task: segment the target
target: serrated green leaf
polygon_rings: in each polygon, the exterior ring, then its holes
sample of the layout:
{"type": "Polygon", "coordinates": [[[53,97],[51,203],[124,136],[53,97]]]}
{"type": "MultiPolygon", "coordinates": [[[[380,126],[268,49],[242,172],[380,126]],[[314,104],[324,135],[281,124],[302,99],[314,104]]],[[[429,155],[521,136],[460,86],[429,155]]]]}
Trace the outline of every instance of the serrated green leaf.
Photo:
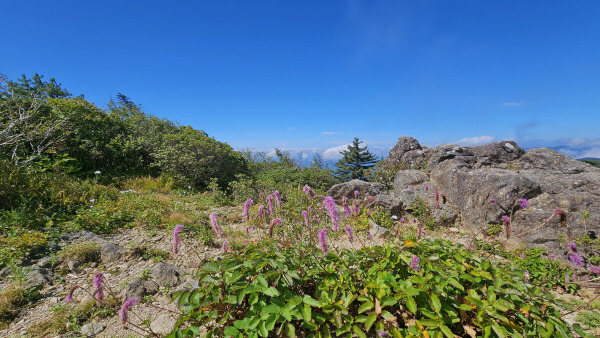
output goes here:
{"type": "Polygon", "coordinates": [[[369,331],[371,327],[375,322],[377,318],[377,314],[374,312],[372,312],[367,318],[364,325],[366,330],[369,331]]]}
{"type": "Polygon", "coordinates": [[[374,306],[374,304],[370,301],[363,304],[359,307],[358,312],[359,314],[363,314],[362,313],[372,309],[374,306]]]}
{"type": "Polygon", "coordinates": [[[412,313],[416,314],[417,310],[417,306],[415,301],[414,298],[410,297],[407,297],[406,300],[406,305],[409,311],[413,312],[412,313]]]}
{"type": "Polygon", "coordinates": [[[366,338],[367,336],[357,325],[353,325],[352,328],[354,333],[360,338],[366,338]]]}
{"type": "Polygon", "coordinates": [[[311,297],[312,296],[306,295],[305,295],[303,299],[303,301],[304,303],[313,307],[320,307],[320,303],[316,300],[311,297]]]}
{"type": "Polygon", "coordinates": [[[438,313],[440,312],[441,308],[441,303],[438,296],[437,295],[432,293],[430,296],[430,299],[432,303],[432,306],[435,312],[438,313]]]}
{"type": "Polygon", "coordinates": [[[225,328],[224,333],[225,337],[234,336],[238,334],[239,334],[239,330],[236,328],[232,326],[228,326],[230,327],[225,328]]]}

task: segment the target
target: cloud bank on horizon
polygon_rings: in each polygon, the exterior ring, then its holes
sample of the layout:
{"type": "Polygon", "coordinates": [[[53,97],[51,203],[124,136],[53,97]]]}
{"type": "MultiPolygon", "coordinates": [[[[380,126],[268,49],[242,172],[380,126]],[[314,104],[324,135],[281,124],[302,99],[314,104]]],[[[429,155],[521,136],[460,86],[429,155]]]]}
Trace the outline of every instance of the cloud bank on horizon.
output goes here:
{"type": "MultiPolygon", "coordinates": [[[[515,140],[519,145],[525,149],[536,148],[548,148],[552,149],[576,159],[589,158],[600,158],[600,138],[593,139],[587,138],[565,138],[552,140],[535,139],[515,140]]],[[[342,157],[341,151],[346,150],[351,143],[349,142],[327,148],[278,148],[279,150],[287,152],[294,158],[299,160],[304,163],[313,159],[315,155],[319,155],[323,159],[327,161],[337,161],[342,157]]],[[[474,146],[481,145],[501,140],[489,135],[482,135],[480,136],[466,137],[454,142],[447,142],[464,146],[474,146]]],[[[381,158],[387,157],[391,148],[396,144],[391,143],[385,144],[378,143],[373,145],[366,139],[361,145],[368,146],[368,150],[381,158]]],[[[270,149],[251,149],[255,152],[262,152],[271,157],[275,157],[276,153],[274,148],[270,149]]],[[[441,144],[422,144],[431,147],[435,147],[441,144]]],[[[512,140],[509,138],[503,140],[512,140]]]]}

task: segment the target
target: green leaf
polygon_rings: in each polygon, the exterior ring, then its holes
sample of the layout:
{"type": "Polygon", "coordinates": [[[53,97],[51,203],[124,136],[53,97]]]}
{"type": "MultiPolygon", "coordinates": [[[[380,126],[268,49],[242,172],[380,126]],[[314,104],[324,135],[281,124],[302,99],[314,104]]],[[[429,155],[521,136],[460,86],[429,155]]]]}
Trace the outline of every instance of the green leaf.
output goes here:
{"type": "Polygon", "coordinates": [[[276,297],[280,295],[279,291],[275,288],[273,287],[270,287],[262,289],[262,292],[266,295],[272,297],[276,297]]]}
{"type": "Polygon", "coordinates": [[[296,337],[295,327],[292,324],[288,323],[285,328],[286,328],[286,333],[288,337],[292,338],[296,337]]]}
{"type": "Polygon", "coordinates": [[[367,336],[357,325],[353,325],[352,328],[354,333],[360,338],[366,338],[367,336]]]}
{"type": "Polygon", "coordinates": [[[308,304],[304,304],[303,308],[302,313],[303,320],[307,322],[311,320],[312,318],[312,312],[311,308],[308,304]]]}
{"type": "Polygon", "coordinates": [[[214,262],[207,262],[202,266],[202,270],[206,271],[210,273],[215,273],[219,271],[219,266],[214,262]]]}
{"type": "Polygon", "coordinates": [[[316,300],[311,297],[312,296],[306,295],[305,295],[303,299],[303,301],[304,303],[313,307],[320,307],[320,303],[316,300]]]}
{"type": "Polygon", "coordinates": [[[501,326],[494,322],[492,322],[492,328],[495,333],[501,338],[503,338],[507,337],[507,333],[505,328],[501,326]]]}
{"type": "Polygon", "coordinates": [[[372,309],[374,306],[374,304],[370,301],[363,304],[359,307],[358,312],[360,314],[367,311],[372,309]]]}
{"type": "Polygon", "coordinates": [[[234,336],[238,334],[239,334],[239,330],[236,328],[232,326],[230,326],[226,328],[225,327],[224,334],[226,337],[230,336],[234,336]]]}
{"type": "Polygon", "coordinates": [[[397,304],[396,298],[395,300],[394,297],[390,296],[384,296],[381,300],[380,302],[382,309],[383,307],[392,306],[394,305],[397,304]]]}
{"type": "Polygon", "coordinates": [[[432,303],[433,308],[436,313],[439,313],[441,309],[441,303],[438,296],[437,295],[432,293],[430,296],[430,299],[432,303]]]}
{"type": "Polygon", "coordinates": [[[454,335],[450,329],[446,326],[443,324],[442,323],[439,327],[442,332],[445,336],[449,338],[453,338],[454,336],[454,335]]]}
{"type": "Polygon", "coordinates": [[[410,297],[407,297],[406,300],[406,305],[409,311],[413,312],[412,313],[416,314],[417,310],[417,306],[415,301],[414,298],[410,297]]]}
{"type": "Polygon", "coordinates": [[[365,329],[368,331],[375,322],[377,318],[377,314],[374,312],[372,312],[367,318],[367,319],[365,322],[365,329]]]}

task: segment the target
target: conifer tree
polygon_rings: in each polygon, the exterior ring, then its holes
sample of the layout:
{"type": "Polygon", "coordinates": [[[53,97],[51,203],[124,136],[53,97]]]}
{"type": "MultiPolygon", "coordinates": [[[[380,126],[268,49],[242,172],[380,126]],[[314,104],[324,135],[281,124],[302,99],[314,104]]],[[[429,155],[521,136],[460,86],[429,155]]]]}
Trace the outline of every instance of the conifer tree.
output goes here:
{"type": "Polygon", "coordinates": [[[339,151],[343,156],[339,161],[335,163],[336,170],[335,175],[338,181],[345,182],[354,179],[358,179],[365,180],[365,174],[370,168],[374,166],[378,158],[367,150],[367,146],[359,147],[361,142],[356,136],[351,144],[348,146],[347,150],[339,151]]]}

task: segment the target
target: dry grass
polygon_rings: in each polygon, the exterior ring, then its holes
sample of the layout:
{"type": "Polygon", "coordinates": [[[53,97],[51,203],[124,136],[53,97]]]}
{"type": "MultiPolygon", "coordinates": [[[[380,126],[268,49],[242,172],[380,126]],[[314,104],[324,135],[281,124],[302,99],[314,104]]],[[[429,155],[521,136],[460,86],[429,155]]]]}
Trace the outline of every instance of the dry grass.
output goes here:
{"type": "Polygon", "coordinates": [[[22,308],[30,302],[37,299],[39,294],[38,292],[32,289],[28,290],[19,285],[13,284],[5,288],[0,294],[0,329],[2,329],[16,317],[22,308]]]}

